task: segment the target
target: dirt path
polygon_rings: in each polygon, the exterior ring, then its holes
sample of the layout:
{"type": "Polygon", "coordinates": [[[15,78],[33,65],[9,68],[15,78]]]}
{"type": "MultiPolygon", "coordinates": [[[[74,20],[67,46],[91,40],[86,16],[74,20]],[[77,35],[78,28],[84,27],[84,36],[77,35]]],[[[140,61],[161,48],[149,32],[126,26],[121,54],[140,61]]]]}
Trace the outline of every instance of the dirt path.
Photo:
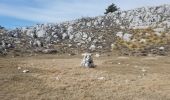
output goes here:
{"type": "Polygon", "coordinates": [[[54,56],[47,55],[49,56],[44,56],[21,58],[0,58],[0,100],[170,100],[170,57],[108,57],[104,56],[99,58],[94,58],[95,63],[97,66],[96,68],[92,69],[81,68],[79,64],[81,61],[80,56],[54,56]],[[22,71],[27,68],[30,72],[28,73],[23,73],[22,71]],[[22,69],[18,69],[19,66],[22,69]]]}

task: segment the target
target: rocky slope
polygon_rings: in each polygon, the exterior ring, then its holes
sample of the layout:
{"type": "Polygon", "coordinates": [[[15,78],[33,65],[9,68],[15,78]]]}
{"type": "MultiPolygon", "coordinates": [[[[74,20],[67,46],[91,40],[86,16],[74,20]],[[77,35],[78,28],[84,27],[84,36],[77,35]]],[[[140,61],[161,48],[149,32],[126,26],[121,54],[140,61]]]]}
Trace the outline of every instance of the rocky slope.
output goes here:
{"type": "Polygon", "coordinates": [[[78,53],[82,51],[94,51],[103,52],[110,51],[111,47],[111,44],[116,43],[116,37],[118,36],[125,41],[131,41],[133,34],[130,30],[139,29],[148,29],[148,28],[152,29],[154,33],[158,35],[163,33],[168,34],[170,30],[170,5],[160,5],[162,6],[150,7],[146,7],[125,11],[119,11],[112,13],[110,13],[104,16],[100,16],[92,18],[83,18],[58,24],[41,24],[30,27],[26,27],[18,28],[14,30],[6,30],[2,28],[0,30],[1,36],[0,40],[1,42],[0,51],[9,51],[9,48],[15,48],[11,49],[20,52],[28,53],[32,52],[53,53],[59,52],[62,53],[78,53]]]}

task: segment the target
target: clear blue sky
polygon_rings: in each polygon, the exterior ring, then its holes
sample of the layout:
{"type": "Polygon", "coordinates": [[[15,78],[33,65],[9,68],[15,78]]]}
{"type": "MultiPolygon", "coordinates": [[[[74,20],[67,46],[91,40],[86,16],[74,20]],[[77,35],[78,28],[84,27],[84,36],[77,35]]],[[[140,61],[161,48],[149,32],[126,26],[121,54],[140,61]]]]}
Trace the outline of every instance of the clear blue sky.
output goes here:
{"type": "Polygon", "coordinates": [[[104,11],[105,13],[105,8],[112,3],[114,3],[123,10],[127,10],[144,6],[152,6],[166,4],[170,4],[170,0],[0,0],[0,25],[4,26],[8,28],[12,28],[20,26],[27,26],[32,25],[38,23],[46,23],[50,22],[55,23],[74,19],[82,17],[103,15],[104,11]]]}

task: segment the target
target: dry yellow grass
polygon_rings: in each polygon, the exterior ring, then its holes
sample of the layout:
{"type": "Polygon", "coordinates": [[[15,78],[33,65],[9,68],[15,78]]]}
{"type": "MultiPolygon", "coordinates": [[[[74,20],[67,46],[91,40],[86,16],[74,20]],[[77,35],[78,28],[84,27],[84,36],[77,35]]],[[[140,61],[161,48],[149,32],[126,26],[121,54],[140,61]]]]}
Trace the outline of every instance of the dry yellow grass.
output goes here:
{"type": "Polygon", "coordinates": [[[95,58],[94,61],[97,66],[96,68],[92,69],[81,68],[79,65],[81,60],[81,56],[68,56],[64,55],[60,56],[52,55],[43,55],[45,56],[14,58],[9,57],[5,58],[0,58],[0,100],[170,100],[170,57],[129,57],[107,56],[103,56],[99,58],[95,58]],[[22,73],[23,69],[27,69],[31,72],[27,73],[22,73]],[[17,67],[21,67],[20,71],[17,67]]]}

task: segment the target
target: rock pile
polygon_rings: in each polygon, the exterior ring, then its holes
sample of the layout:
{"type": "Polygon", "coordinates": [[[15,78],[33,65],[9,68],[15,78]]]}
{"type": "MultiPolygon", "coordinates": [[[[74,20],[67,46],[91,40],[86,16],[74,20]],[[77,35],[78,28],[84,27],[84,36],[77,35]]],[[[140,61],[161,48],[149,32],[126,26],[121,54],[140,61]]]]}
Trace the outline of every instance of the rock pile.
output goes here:
{"type": "MultiPolygon", "coordinates": [[[[6,48],[8,53],[11,48],[15,48],[11,50],[13,50],[24,53],[36,52],[37,53],[54,53],[54,51],[58,53],[67,53],[71,54],[72,53],[77,54],[77,53],[86,51],[91,52],[106,52],[111,50],[111,44],[115,43],[117,37],[120,37],[127,42],[129,42],[133,36],[128,30],[135,29],[145,29],[150,28],[154,30],[157,35],[160,35],[160,33],[168,33],[170,30],[170,5],[160,5],[162,6],[150,7],[145,7],[132,10],[124,11],[119,11],[112,13],[110,13],[104,16],[99,16],[91,18],[87,17],[88,18],[83,18],[58,24],[38,24],[34,26],[18,28],[13,30],[7,30],[0,26],[0,47],[3,48],[2,41],[6,42],[5,43],[5,49],[0,49],[0,52],[4,51],[6,48]]],[[[145,39],[142,38],[140,41],[145,43],[145,39]]]]}
{"type": "Polygon", "coordinates": [[[82,61],[81,64],[82,67],[91,68],[95,67],[94,66],[94,63],[92,58],[92,54],[88,53],[85,53],[81,55],[84,56],[82,61]]]}

